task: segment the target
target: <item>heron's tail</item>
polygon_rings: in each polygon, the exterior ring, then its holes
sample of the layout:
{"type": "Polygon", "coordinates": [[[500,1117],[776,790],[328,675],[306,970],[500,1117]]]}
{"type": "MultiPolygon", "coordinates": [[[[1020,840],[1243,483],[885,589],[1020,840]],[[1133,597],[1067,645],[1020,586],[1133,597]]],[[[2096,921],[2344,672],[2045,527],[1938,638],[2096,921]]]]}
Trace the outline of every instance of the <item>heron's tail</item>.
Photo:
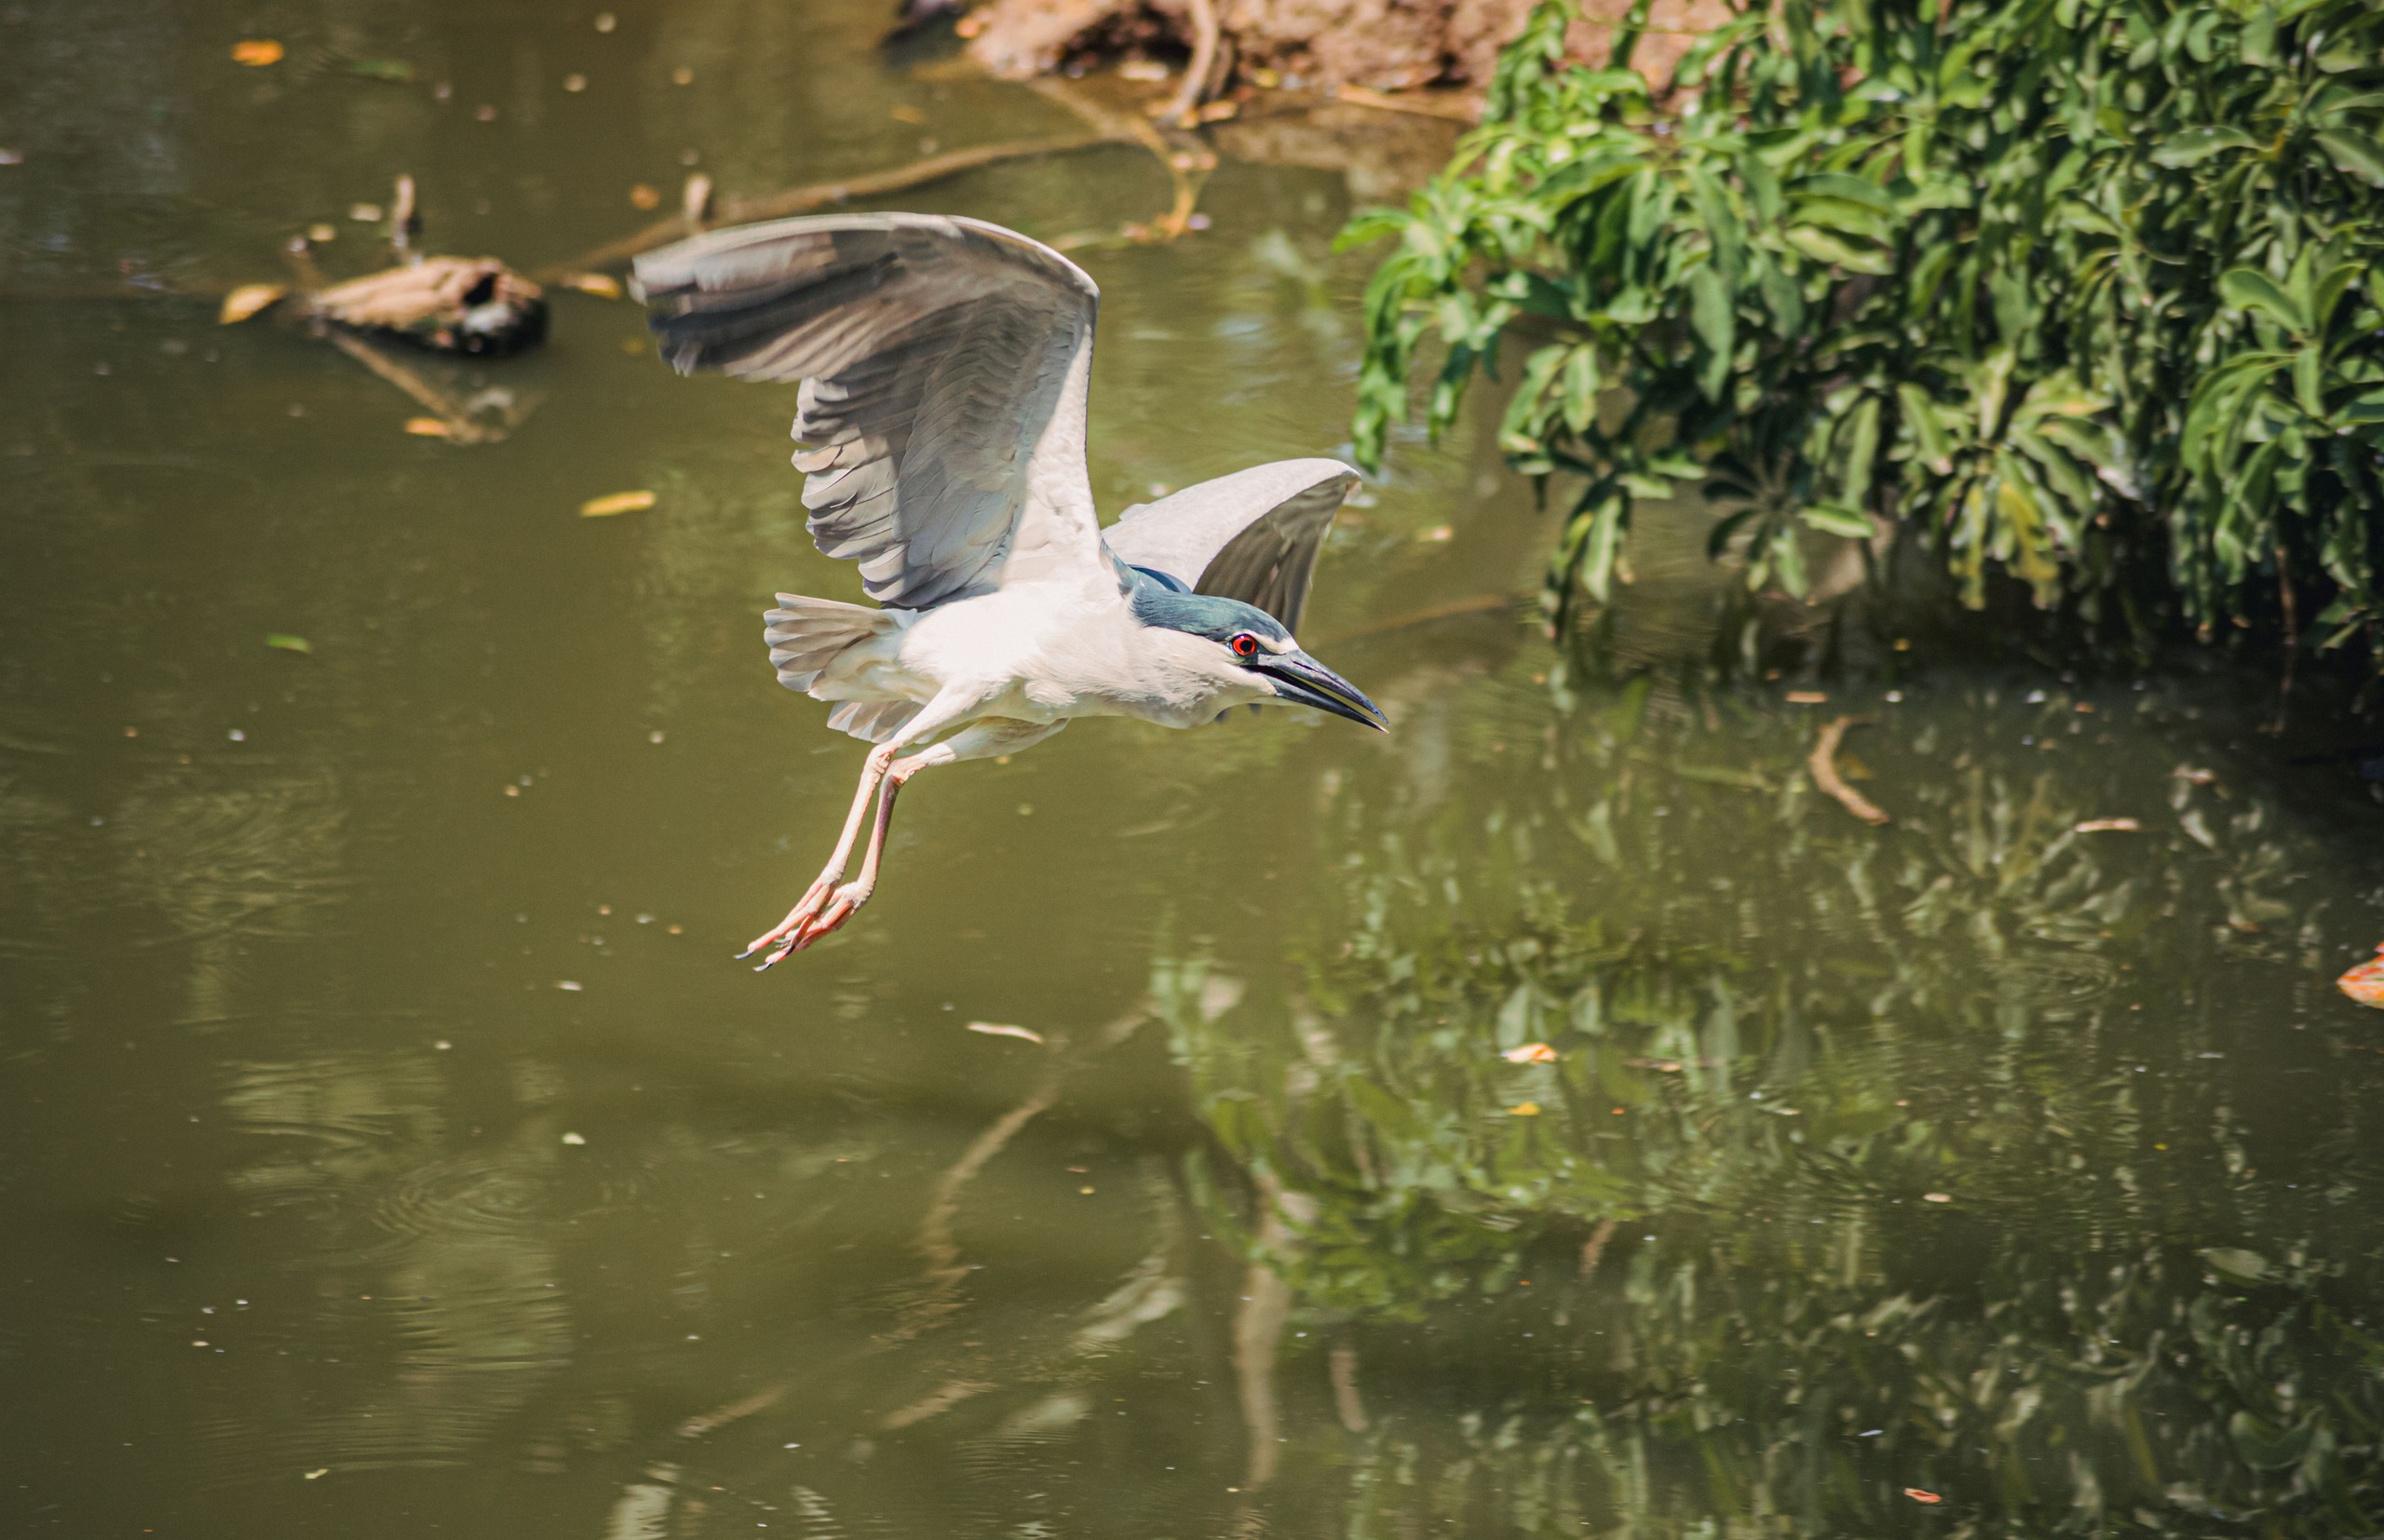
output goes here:
{"type": "Polygon", "coordinates": [[[878,635],[895,630],[900,624],[894,614],[885,610],[780,592],[777,597],[781,607],[765,612],[765,636],[780,683],[791,690],[807,692],[821,672],[850,646],[878,635]]]}

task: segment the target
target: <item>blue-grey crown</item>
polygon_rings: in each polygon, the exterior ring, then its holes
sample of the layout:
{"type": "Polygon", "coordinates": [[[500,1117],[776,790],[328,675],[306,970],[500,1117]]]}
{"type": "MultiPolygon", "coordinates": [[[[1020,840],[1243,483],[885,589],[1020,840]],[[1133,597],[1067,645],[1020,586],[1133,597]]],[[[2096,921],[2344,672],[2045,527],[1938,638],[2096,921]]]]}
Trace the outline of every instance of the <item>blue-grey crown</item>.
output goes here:
{"type": "Polygon", "coordinates": [[[1145,626],[1173,629],[1226,644],[1235,634],[1246,632],[1276,642],[1291,641],[1291,633],[1265,611],[1239,600],[1188,592],[1178,579],[1160,572],[1138,567],[1129,569],[1134,579],[1128,598],[1134,616],[1145,626]]]}

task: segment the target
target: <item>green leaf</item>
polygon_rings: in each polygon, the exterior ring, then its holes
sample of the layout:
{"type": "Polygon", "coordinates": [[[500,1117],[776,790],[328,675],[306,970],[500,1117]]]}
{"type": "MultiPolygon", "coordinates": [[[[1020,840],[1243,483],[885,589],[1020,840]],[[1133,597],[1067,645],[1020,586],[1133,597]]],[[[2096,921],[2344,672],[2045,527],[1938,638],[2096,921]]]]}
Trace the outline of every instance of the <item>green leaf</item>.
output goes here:
{"type": "Polygon", "coordinates": [[[2219,279],[2219,292],[2227,304],[2238,309],[2263,314],[2297,337],[2310,331],[2310,320],[2285,290],[2267,275],[2251,268],[2239,267],[2228,270],[2219,279]]]}
{"type": "Polygon", "coordinates": [[[1832,505],[1815,504],[1800,509],[1798,516],[1806,525],[1822,533],[1857,540],[1869,540],[1874,533],[1867,519],[1853,509],[1832,505]]]}
{"type": "Polygon", "coordinates": [[[1896,388],[1902,422],[1912,438],[1916,455],[1924,466],[1940,475],[1950,474],[1952,448],[1946,427],[1933,399],[1917,385],[1903,384],[1896,388]]]}
{"type": "Polygon", "coordinates": [[[2373,187],[2384,188],[2384,146],[2375,139],[2346,128],[2320,130],[2313,136],[2337,169],[2373,187]]]}
{"type": "Polygon", "coordinates": [[[1595,348],[1592,344],[1582,344],[1575,347],[1565,358],[1562,375],[1562,412],[1566,426],[1574,435],[1579,436],[1594,422],[1597,398],[1601,385],[1595,348]]]}
{"type": "Polygon", "coordinates": [[[1719,273],[1710,264],[1701,264],[1689,274],[1692,328],[1709,351],[1698,385],[1708,399],[1719,400],[1729,372],[1735,340],[1735,317],[1731,297],[1719,273]]]}
{"type": "Polygon", "coordinates": [[[2166,140],[2152,151],[2151,157],[2156,164],[2171,169],[2178,169],[2197,164],[2226,150],[2255,148],[2257,142],[2241,128],[2226,126],[2212,126],[2188,129],[2166,140]]]}
{"type": "Polygon", "coordinates": [[[270,648],[302,654],[310,654],[313,650],[311,642],[305,637],[288,633],[269,633],[264,638],[265,644],[270,648]]]}

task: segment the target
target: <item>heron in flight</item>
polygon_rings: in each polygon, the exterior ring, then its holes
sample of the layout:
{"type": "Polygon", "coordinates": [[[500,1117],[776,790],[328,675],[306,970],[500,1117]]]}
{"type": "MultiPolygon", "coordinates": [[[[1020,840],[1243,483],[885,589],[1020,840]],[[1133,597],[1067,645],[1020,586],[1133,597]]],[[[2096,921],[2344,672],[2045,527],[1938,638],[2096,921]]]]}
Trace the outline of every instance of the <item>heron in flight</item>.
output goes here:
{"type": "Polygon", "coordinates": [[[780,683],[835,705],[827,724],[872,743],[841,836],[824,870],[783,920],[752,943],[765,969],[842,926],[874,893],[898,790],[924,768],[1022,750],[1084,716],[1126,716],[1177,728],[1212,722],[1239,704],[1301,704],[1383,730],[1383,714],[1361,692],[1301,649],[1294,638],[1321,543],[1357,474],[1334,459],[1302,459],[1255,466],[1131,508],[1105,531],[1099,526],[1086,464],[1087,397],[1099,292],[1090,276],[1052,250],[998,225],[958,217],[882,213],[796,218],[710,233],[637,260],[636,276],[664,357],[677,371],[801,384],[793,426],[810,533],[824,555],[857,561],[871,607],[782,592],[765,629],[780,683]],[[858,875],[844,878],[873,798],[876,811],[858,875]]]}

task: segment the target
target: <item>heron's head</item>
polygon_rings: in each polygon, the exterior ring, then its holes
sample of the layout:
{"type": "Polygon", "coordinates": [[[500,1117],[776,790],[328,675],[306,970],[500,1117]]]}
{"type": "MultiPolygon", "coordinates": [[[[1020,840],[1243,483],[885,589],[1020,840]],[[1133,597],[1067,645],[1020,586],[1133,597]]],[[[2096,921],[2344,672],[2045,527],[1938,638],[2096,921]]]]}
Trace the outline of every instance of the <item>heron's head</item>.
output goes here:
{"type": "Polygon", "coordinates": [[[1388,726],[1381,711],[1363,693],[1301,649],[1288,630],[1266,612],[1240,601],[1185,592],[1167,579],[1150,580],[1147,573],[1132,597],[1134,613],[1144,625],[1171,629],[1211,643],[1220,650],[1219,663],[1228,674],[1239,673],[1271,696],[1286,703],[1308,706],[1383,731],[1388,726]]]}

